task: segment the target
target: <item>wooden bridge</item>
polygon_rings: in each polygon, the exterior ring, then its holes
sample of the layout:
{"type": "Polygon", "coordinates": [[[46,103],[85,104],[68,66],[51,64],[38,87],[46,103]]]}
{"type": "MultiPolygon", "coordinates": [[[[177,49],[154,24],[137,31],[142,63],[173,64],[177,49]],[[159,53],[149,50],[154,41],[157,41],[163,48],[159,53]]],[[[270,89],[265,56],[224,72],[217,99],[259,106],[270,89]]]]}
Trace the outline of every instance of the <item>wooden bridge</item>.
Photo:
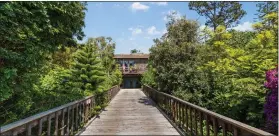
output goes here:
{"type": "Polygon", "coordinates": [[[216,136],[221,134],[225,136],[227,135],[242,136],[253,136],[257,135],[262,136],[271,136],[272,134],[266,132],[210,111],[196,105],[187,102],[170,95],[163,93],[146,86],[141,89],[120,89],[117,85],[107,91],[107,98],[111,100],[108,106],[103,110],[99,116],[95,116],[92,112],[95,105],[95,100],[94,96],[87,97],[81,100],[76,101],[27,118],[7,125],[0,128],[0,135],[20,135],[24,134],[29,136],[32,135],[196,135],[205,135],[209,136],[212,135],[216,136]]]}

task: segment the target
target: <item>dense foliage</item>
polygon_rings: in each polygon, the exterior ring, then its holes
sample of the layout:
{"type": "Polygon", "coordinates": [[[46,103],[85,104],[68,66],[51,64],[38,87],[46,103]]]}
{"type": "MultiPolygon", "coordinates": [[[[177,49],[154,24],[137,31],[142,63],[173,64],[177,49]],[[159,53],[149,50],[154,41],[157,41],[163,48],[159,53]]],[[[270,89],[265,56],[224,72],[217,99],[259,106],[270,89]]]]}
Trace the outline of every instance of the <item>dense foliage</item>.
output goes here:
{"type": "MultiPolygon", "coordinates": [[[[220,24],[214,31],[206,28],[201,31],[197,22],[183,18],[179,19],[172,19],[167,25],[167,33],[160,39],[155,39],[153,47],[150,50],[149,69],[144,75],[142,82],[151,85],[161,91],[172,94],[192,103],[196,104],[218,113],[259,128],[265,129],[264,106],[267,89],[262,85],[265,81],[265,71],[274,68],[278,60],[278,39],[278,18],[276,12],[269,12],[260,22],[254,24],[254,31],[247,31],[243,32],[229,29],[220,24]],[[205,37],[201,43],[201,36],[205,37]]],[[[279,115],[276,112],[276,117],[279,115]]]]}
{"type": "Polygon", "coordinates": [[[140,53],[141,51],[136,49],[132,49],[130,52],[131,54],[136,53],[140,53]]]}
{"type": "MultiPolygon", "coordinates": [[[[87,95],[91,95],[95,92],[107,89],[121,82],[121,73],[113,67],[114,65],[113,56],[115,45],[110,46],[109,52],[103,51],[99,46],[98,42],[88,40],[86,44],[78,44],[77,41],[82,39],[84,35],[83,31],[86,6],[85,2],[5,2],[0,4],[0,61],[0,125],[6,124],[49,109],[81,98],[87,95]]],[[[107,41],[102,41],[103,45],[111,45],[112,38],[107,41]]],[[[102,99],[100,104],[106,100],[102,99]]]]}
{"type": "Polygon", "coordinates": [[[213,27],[214,31],[219,25],[223,25],[227,27],[227,28],[231,27],[234,23],[238,23],[238,22],[246,13],[242,8],[242,4],[238,3],[240,2],[232,1],[231,2],[225,1],[203,1],[195,2],[197,1],[192,1],[190,2],[189,3],[189,9],[197,11],[198,14],[206,17],[207,18],[206,25],[213,27]]]}
{"type": "Polygon", "coordinates": [[[276,134],[278,134],[277,130],[278,126],[278,67],[275,68],[277,69],[273,69],[266,72],[266,78],[267,82],[265,83],[265,87],[266,87],[270,90],[268,93],[266,100],[265,109],[264,109],[266,117],[266,128],[268,128],[270,132],[272,132],[276,134]]]}

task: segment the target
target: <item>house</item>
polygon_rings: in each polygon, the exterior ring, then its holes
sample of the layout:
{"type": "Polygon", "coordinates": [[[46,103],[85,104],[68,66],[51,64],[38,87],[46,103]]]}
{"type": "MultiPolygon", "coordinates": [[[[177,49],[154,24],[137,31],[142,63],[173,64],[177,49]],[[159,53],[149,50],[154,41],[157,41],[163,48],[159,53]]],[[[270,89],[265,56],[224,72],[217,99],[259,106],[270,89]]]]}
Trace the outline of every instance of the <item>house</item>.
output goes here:
{"type": "Polygon", "coordinates": [[[147,64],[149,56],[149,54],[138,53],[134,53],[132,54],[116,54],[115,53],[114,58],[116,61],[117,65],[122,72],[123,76],[123,81],[121,87],[124,88],[139,88],[141,87],[140,80],[142,76],[142,75],[147,68],[147,64]]]}

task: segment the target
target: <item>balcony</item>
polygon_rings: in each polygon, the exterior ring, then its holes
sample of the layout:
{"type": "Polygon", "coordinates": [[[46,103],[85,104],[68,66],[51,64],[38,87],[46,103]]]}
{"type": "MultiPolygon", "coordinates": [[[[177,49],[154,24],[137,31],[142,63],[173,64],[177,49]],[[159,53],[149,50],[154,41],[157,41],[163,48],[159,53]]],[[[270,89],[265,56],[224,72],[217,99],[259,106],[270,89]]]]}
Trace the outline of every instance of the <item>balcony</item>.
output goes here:
{"type": "Polygon", "coordinates": [[[128,74],[132,75],[136,75],[140,74],[140,75],[144,73],[145,72],[147,68],[144,66],[137,68],[132,67],[131,69],[131,67],[127,67],[123,68],[121,65],[119,68],[123,75],[130,75],[128,74]]]}

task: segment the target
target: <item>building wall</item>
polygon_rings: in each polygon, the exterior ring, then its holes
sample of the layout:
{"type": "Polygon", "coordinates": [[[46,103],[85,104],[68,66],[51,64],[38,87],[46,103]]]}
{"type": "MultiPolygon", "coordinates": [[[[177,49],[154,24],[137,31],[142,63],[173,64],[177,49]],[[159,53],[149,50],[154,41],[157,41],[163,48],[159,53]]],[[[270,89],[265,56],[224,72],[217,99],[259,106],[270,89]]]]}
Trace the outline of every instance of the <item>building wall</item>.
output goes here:
{"type": "Polygon", "coordinates": [[[146,69],[148,61],[148,59],[146,58],[118,58],[117,57],[116,62],[121,70],[123,70],[122,63],[123,65],[123,61],[124,62],[128,63],[128,66],[124,66],[129,68],[131,64],[129,63],[132,62],[134,63],[131,65],[135,66],[136,64],[136,68],[139,69],[138,74],[133,75],[125,70],[125,73],[123,73],[123,81],[121,87],[124,88],[140,88],[141,86],[140,82],[141,78],[141,74],[139,73],[143,73],[146,69]]]}

